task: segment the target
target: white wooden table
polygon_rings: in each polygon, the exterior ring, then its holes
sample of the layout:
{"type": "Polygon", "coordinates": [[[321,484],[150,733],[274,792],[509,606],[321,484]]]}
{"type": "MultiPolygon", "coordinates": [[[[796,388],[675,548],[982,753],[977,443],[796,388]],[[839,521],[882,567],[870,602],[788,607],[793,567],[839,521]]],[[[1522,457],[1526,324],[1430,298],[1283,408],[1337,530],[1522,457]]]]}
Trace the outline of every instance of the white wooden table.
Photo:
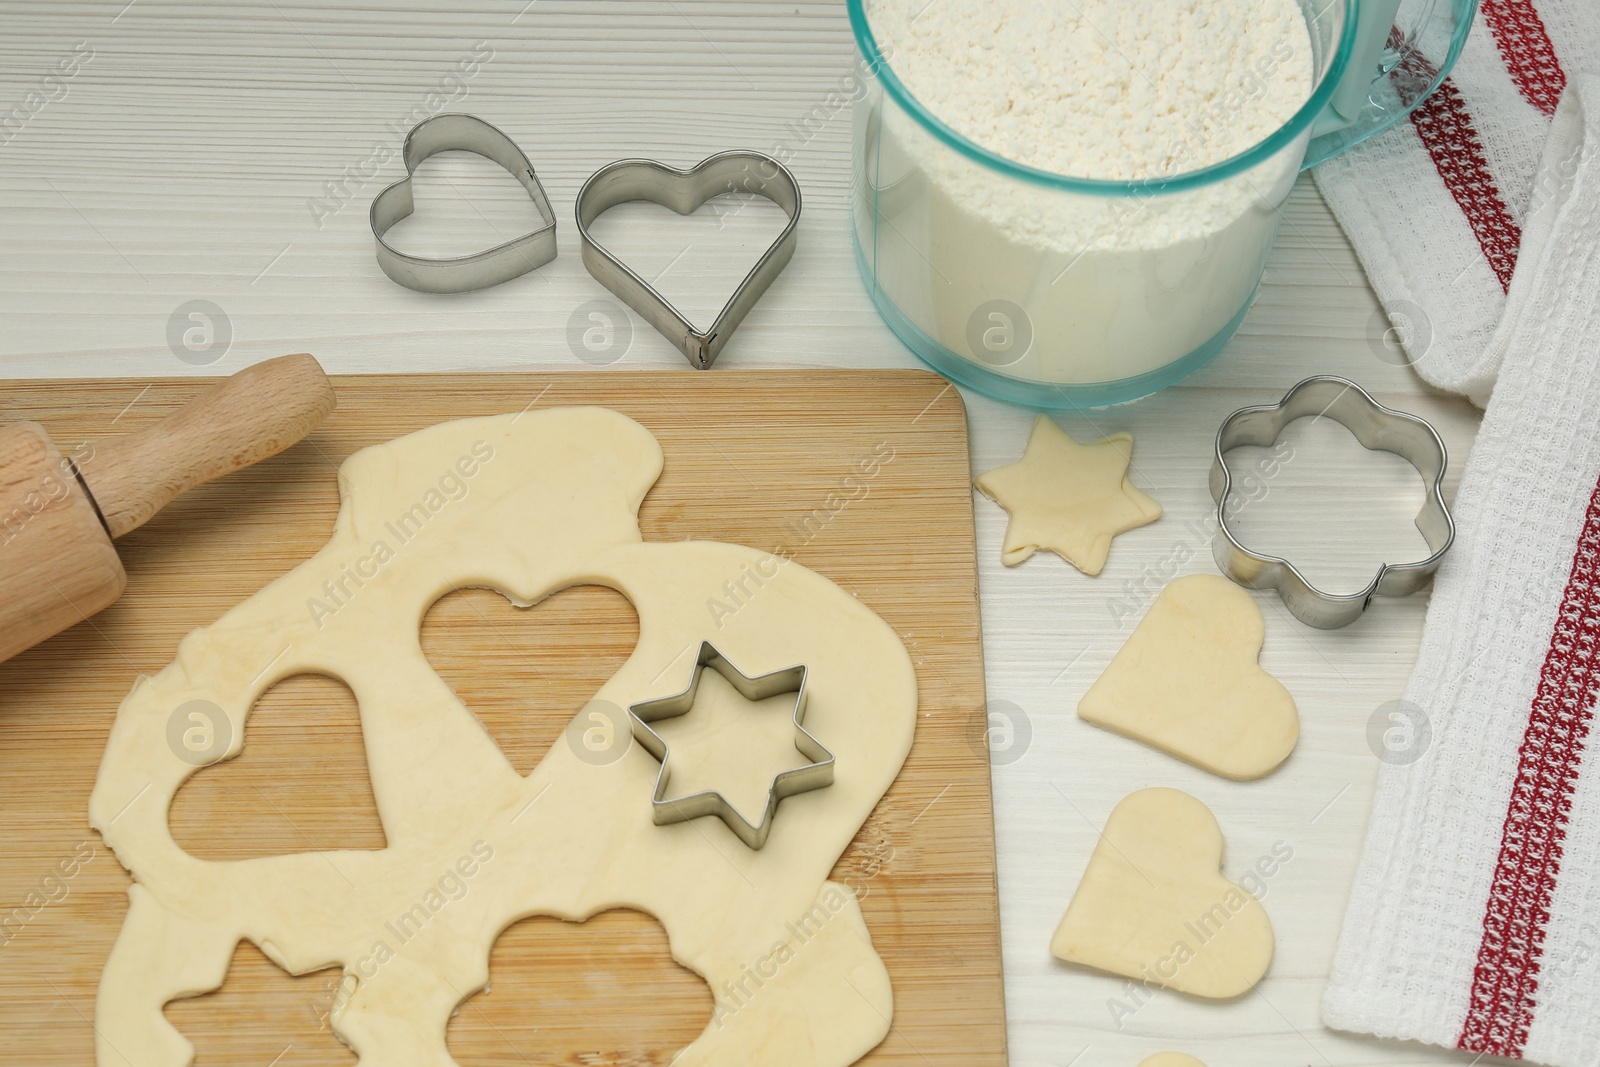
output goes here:
{"type": "MultiPolygon", "coordinates": [[[[846,223],[850,112],[829,102],[853,62],[842,3],[484,1],[449,11],[372,3],[334,7],[298,0],[245,4],[8,0],[0,14],[0,112],[23,108],[0,132],[0,375],[17,378],[219,374],[282,352],[312,350],[330,372],[681,367],[683,358],[636,316],[625,316],[581,267],[570,207],[583,178],[610,159],[642,155],[684,165],[731,146],[786,150],[806,195],[799,253],[722,356],[726,367],[918,366],[878,318],[857,280],[846,223]],[[413,122],[439,109],[471,111],[505,128],[531,156],[560,218],[561,258],[528,278],[478,294],[441,298],[402,290],[376,270],[365,213],[372,194],[399,175],[398,141],[413,122]],[[574,347],[599,299],[622,330],[574,347]],[[59,60],[76,55],[74,76],[42,84],[59,60]],[[196,320],[191,300],[219,309],[196,320]]],[[[1080,439],[1125,428],[1136,435],[1135,480],[1167,507],[1162,521],[1118,539],[1104,574],[1091,581],[1049,555],[1008,571],[998,563],[1005,515],[986,499],[977,503],[988,682],[995,728],[995,783],[1012,1062],[1020,1067],[1129,1067],[1159,1048],[1184,1048],[1218,1067],[1467,1063],[1464,1055],[1328,1032],[1317,1013],[1379,763],[1366,738],[1370,718],[1400,693],[1418,644],[1426,598],[1380,603],[1358,624],[1329,634],[1300,626],[1268,595],[1265,663],[1298,697],[1304,730],[1298,751],[1280,771],[1257,784],[1228,783],[1077,721],[1074,706],[1168,577],[1212,569],[1207,538],[1209,448],[1219,419],[1238,405],[1272,399],[1303,375],[1330,372],[1352,376],[1387,401],[1433,418],[1454,452],[1452,490],[1478,418],[1466,403],[1429,395],[1396,356],[1358,264],[1311,182],[1293,191],[1258,303],[1219,360],[1178,387],[1135,405],[1062,421],[1080,439]],[[1160,993],[1133,1014],[1112,1011],[1125,983],[1055,963],[1046,947],[1109,810],[1128,791],[1158,783],[1188,790],[1214,808],[1228,837],[1228,870],[1237,873],[1281,840],[1294,850],[1266,893],[1279,944],[1270,975],[1253,994],[1220,1006],[1160,993]]],[[[1358,587],[1380,560],[1414,554],[1420,482],[1394,457],[1367,455],[1337,426],[1300,424],[1290,436],[1296,452],[1245,516],[1263,543],[1305,559],[1317,575],[1358,587]]],[[[627,206],[604,218],[602,236],[693,313],[709,310],[780,221],[759,203],[722,218],[627,206]]],[[[393,233],[411,249],[462,253],[522,229],[532,215],[521,189],[484,160],[442,157],[418,181],[419,214],[393,233]]],[[[1010,462],[1021,452],[1032,414],[969,394],[975,470],[1010,462]]]]}

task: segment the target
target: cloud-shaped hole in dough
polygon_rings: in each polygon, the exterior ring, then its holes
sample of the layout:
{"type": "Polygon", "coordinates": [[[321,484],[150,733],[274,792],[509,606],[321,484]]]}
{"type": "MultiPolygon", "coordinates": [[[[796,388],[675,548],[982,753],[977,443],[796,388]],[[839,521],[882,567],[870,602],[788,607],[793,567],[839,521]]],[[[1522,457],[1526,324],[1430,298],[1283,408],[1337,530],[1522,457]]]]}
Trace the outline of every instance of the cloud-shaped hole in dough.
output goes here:
{"type": "Polygon", "coordinates": [[[463,1067],[529,1058],[534,1063],[579,1063],[599,1053],[598,1063],[665,1063],[702,1033],[713,1013],[713,996],[703,979],[672,960],[665,931],[655,919],[639,911],[619,909],[602,912],[579,924],[544,916],[521,920],[502,932],[491,952],[489,990],[467,998],[449,1024],[447,1039],[451,1053],[463,1067]]]}

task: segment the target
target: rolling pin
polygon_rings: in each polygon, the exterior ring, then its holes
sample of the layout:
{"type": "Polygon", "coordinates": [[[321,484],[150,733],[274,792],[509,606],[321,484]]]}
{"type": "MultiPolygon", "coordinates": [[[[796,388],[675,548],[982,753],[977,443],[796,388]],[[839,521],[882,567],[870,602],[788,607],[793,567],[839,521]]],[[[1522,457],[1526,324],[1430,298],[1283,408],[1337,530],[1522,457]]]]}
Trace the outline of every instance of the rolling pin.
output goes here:
{"type": "Polygon", "coordinates": [[[112,540],[146,523],[165,505],[186,490],[279,453],[308,434],[336,406],[333,390],[316,359],[307,353],[267,360],[238,372],[156,424],[128,435],[86,442],[69,457],[63,455],[40,424],[26,421],[0,428],[0,662],[85,619],[116,601],[126,586],[126,575],[112,540]]]}

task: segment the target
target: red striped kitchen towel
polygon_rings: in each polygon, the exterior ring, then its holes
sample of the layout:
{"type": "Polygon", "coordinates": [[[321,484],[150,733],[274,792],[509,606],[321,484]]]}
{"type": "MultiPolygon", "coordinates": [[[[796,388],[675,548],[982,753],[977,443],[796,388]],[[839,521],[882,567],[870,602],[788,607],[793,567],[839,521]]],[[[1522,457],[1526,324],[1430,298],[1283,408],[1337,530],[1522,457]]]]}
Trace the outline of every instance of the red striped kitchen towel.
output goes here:
{"type": "MultiPolygon", "coordinates": [[[[1386,336],[1401,339],[1410,362],[1425,380],[1443,389],[1467,395],[1481,407],[1492,390],[1498,367],[1488,343],[1504,312],[1506,293],[1518,261],[1528,211],[1535,194],[1534,172],[1569,75],[1600,71],[1600,0],[1481,0],[1477,19],[1456,67],[1440,89],[1405,121],[1376,138],[1319,166],[1314,172],[1320,188],[1350,238],[1394,328],[1386,336]]],[[[1423,74],[1428,61],[1419,56],[1411,60],[1423,74]]]]}
{"type": "MultiPolygon", "coordinates": [[[[1331,1026],[1566,1067],[1596,1067],[1600,1058],[1600,735],[1593,722],[1600,679],[1600,75],[1573,73],[1524,187],[1538,190],[1515,220],[1520,236],[1500,319],[1483,339],[1477,363],[1499,369],[1478,437],[1466,464],[1455,504],[1459,535],[1436,580],[1417,664],[1406,693],[1412,748],[1382,766],[1365,844],[1323,1002],[1323,1018],[1331,1026]]],[[[1490,20],[1530,6],[1488,3],[1490,20]]]]}

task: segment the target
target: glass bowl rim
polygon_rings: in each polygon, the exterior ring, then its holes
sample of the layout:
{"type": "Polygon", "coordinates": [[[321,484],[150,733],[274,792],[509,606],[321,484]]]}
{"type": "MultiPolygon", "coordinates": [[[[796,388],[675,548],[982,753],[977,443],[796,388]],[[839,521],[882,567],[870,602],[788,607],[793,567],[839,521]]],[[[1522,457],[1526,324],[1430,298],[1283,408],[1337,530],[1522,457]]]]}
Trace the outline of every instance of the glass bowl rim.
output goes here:
{"type": "Polygon", "coordinates": [[[1131,180],[1092,179],[1070,176],[1016,162],[994,152],[965,137],[929,111],[903,84],[880,49],[866,18],[863,0],[847,0],[847,10],[859,56],[895,102],[938,140],[973,161],[1005,175],[1045,187],[1092,196],[1120,196],[1173,193],[1200,188],[1237,175],[1269,159],[1309,129],[1328,104],[1347,70],[1360,24],[1360,0],[1345,0],[1345,21],[1332,61],[1305,104],[1273,134],[1238,154],[1205,167],[1171,176],[1131,180]]]}

